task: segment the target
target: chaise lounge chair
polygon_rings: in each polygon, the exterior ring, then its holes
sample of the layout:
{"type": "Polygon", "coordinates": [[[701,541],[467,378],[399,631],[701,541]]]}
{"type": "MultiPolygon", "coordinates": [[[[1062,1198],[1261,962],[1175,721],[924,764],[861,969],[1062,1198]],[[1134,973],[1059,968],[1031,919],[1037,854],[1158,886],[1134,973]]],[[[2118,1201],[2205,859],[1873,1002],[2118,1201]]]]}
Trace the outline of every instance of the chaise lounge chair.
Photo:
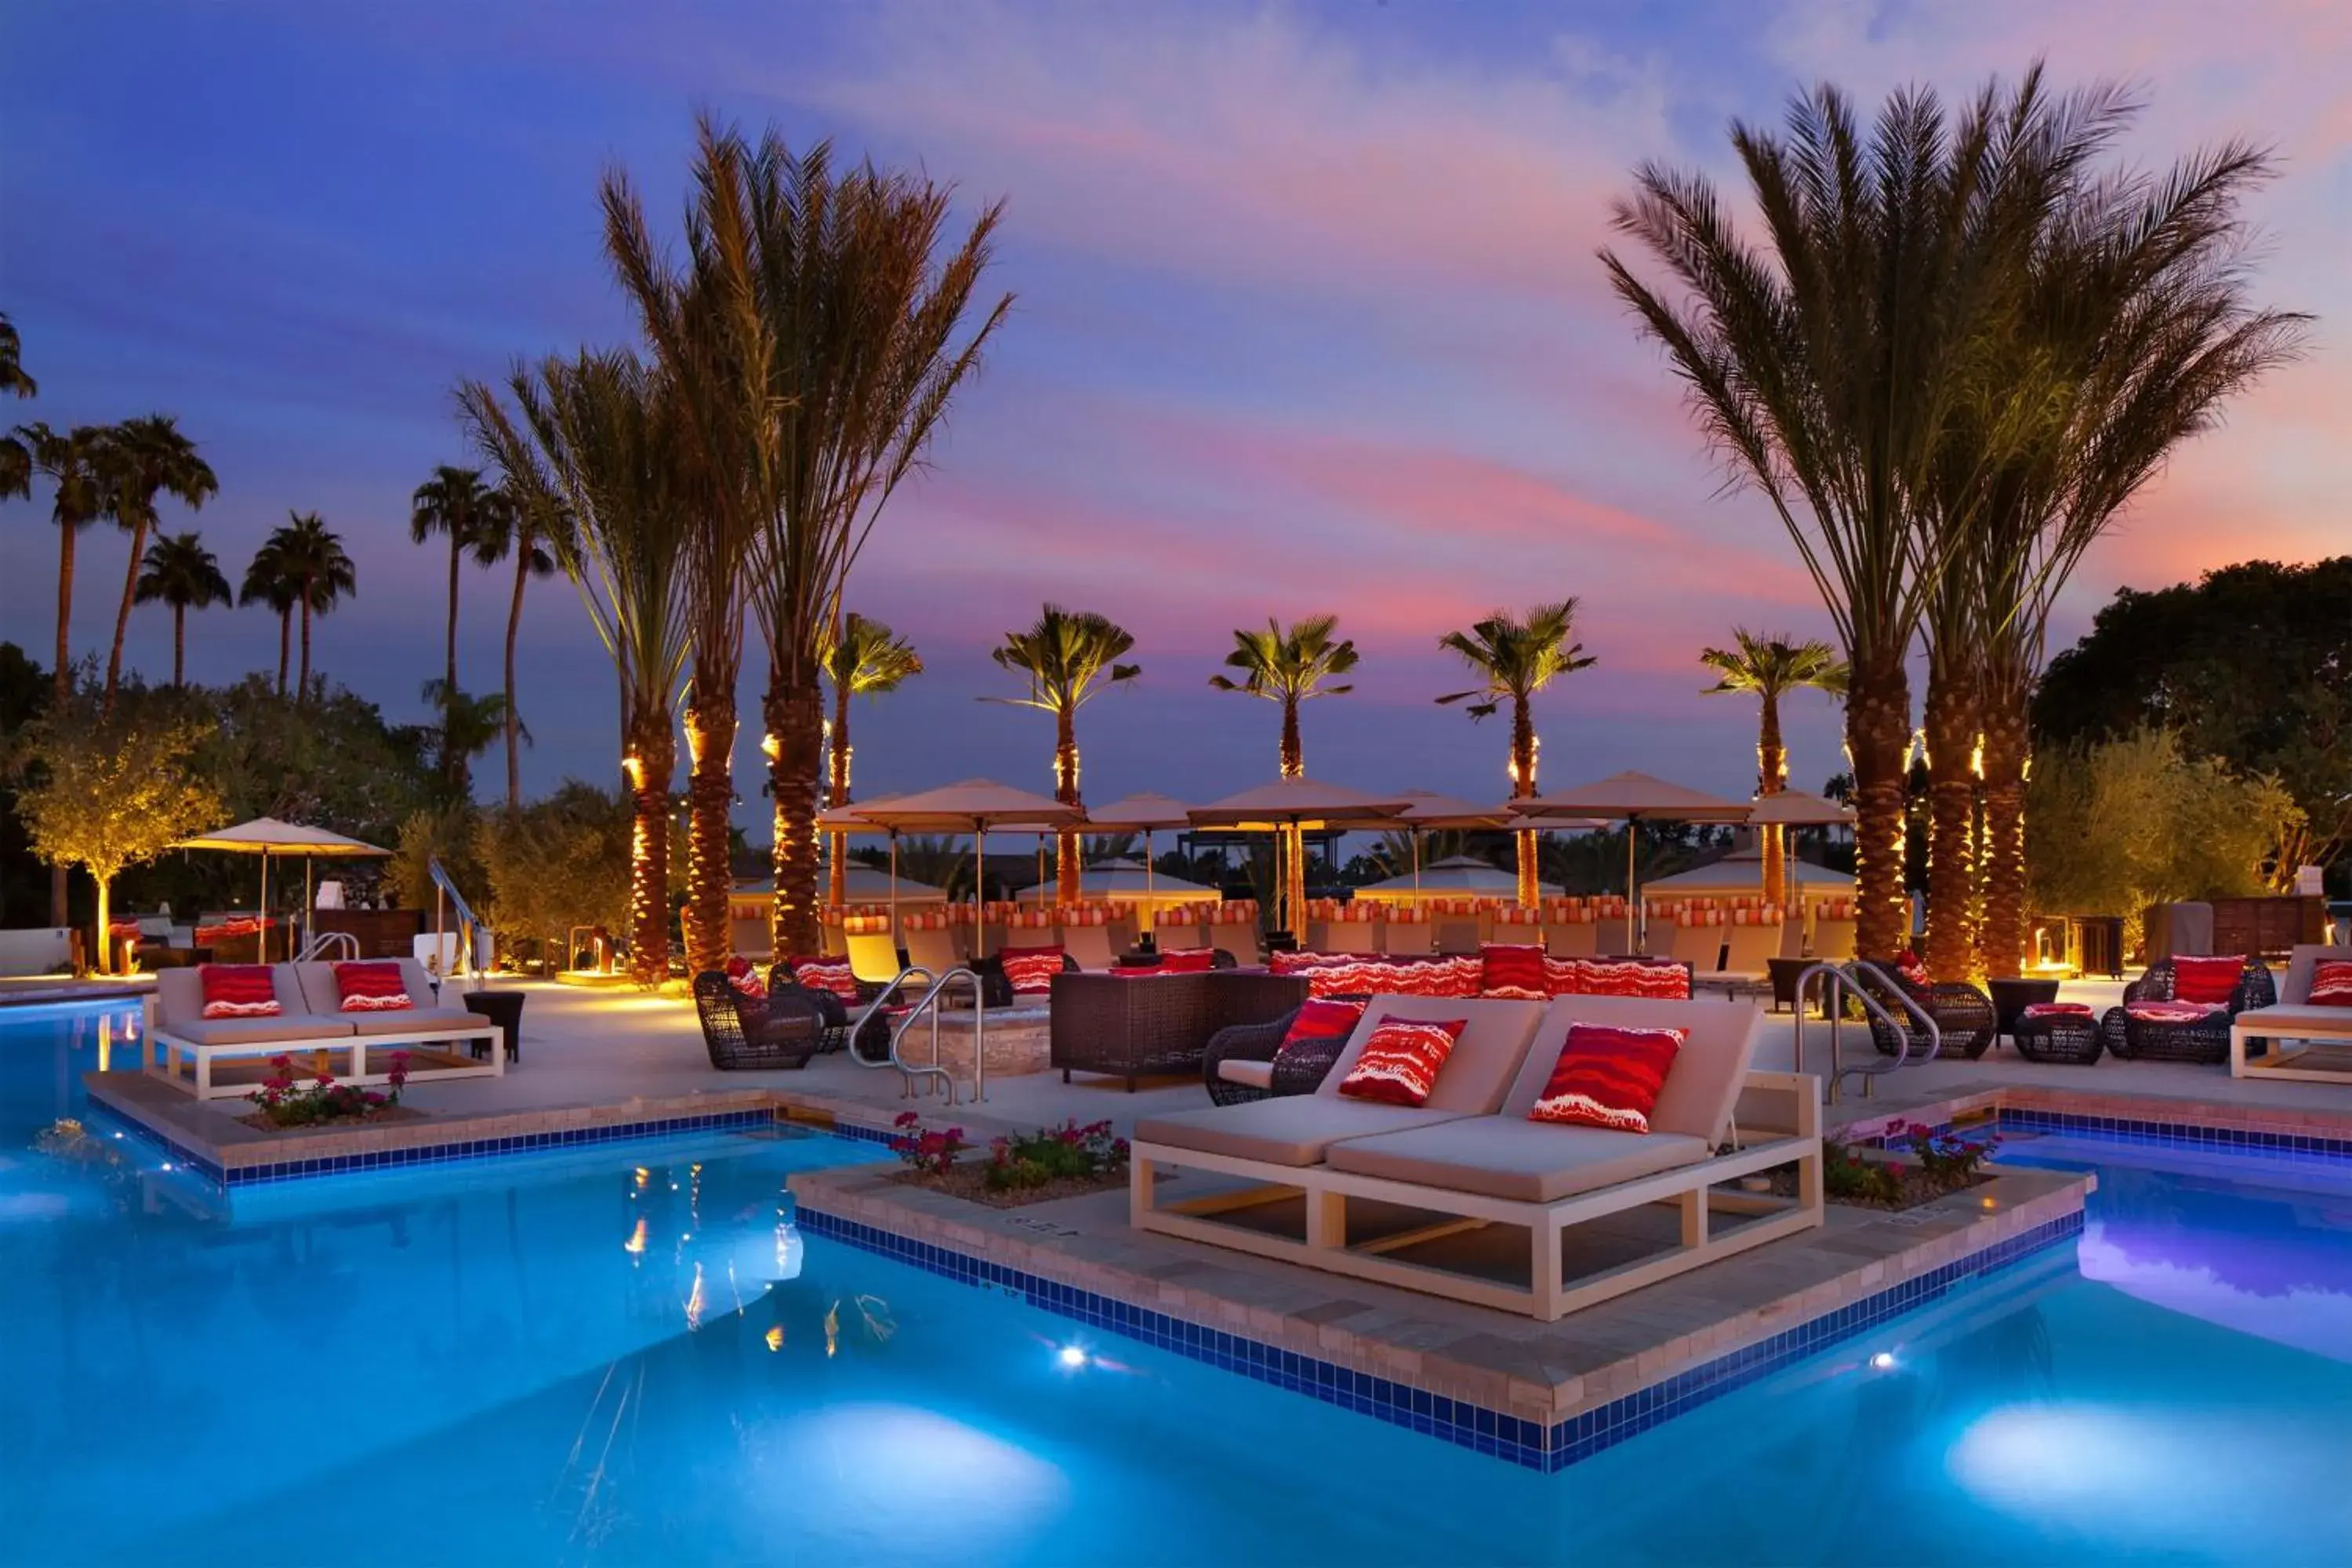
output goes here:
{"type": "Polygon", "coordinates": [[[2320,963],[2352,963],[2352,948],[2303,943],[2293,948],[2276,1004],[2238,1013],[2231,1025],[2231,1060],[2232,1077],[2269,1077],[2312,1081],[2352,1082],[2352,1003],[2314,1004],[2312,997],[2314,977],[2320,963]],[[2248,1045],[2266,1041],[2268,1049],[2261,1060],[2248,1060],[2248,1045]],[[2294,1050],[2284,1049],[2287,1041],[2297,1043],[2294,1050]]]}
{"type": "Polygon", "coordinates": [[[763,1001],[745,996],[725,973],[712,971],[697,975],[692,990],[709,1058],[714,1069],[801,1068],[823,1047],[828,1020],[814,994],[793,984],[772,990],[763,1001]]]}

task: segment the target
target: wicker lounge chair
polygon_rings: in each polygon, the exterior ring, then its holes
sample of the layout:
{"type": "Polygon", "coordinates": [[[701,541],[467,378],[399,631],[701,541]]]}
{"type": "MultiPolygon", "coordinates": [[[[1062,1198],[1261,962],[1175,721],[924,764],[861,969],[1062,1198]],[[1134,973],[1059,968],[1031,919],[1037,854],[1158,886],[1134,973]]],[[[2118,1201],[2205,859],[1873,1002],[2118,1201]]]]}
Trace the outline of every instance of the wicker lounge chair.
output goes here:
{"type": "Polygon", "coordinates": [[[2238,1015],[2250,1009],[2269,1008],[2276,1003],[2276,990],[2269,969],[2258,960],[2249,959],[2228,1002],[2193,1018],[2164,1018],[2134,1015],[2136,1004],[2175,1002],[2176,971],[2171,959],[2151,964],[2141,979],[2126,985],[2121,1005],[2108,1010],[2101,1021],[2102,1037],[2107,1051],[2119,1058],[2180,1061],[2215,1065],[2230,1060],[2232,1027],[2238,1015]]]}
{"type": "Polygon", "coordinates": [[[1299,1041],[1285,1048],[1285,1041],[1299,1013],[1296,1007],[1269,1022],[1230,1026],[1212,1036],[1204,1053],[1202,1074],[1213,1104],[1223,1106],[1276,1097],[1310,1094],[1318,1089],[1347,1044],[1346,1034],[1299,1041]]]}
{"type": "Polygon", "coordinates": [[[1901,978],[1892,962],[1882,962],[1863,972],[1863,984],[1874,992],[1899,1026],[1894,1028],[1874,1018],[1871,1025],[1874,1043],[1882,1056],[1897,1057],[1918,1052],[1925,1041],[1907,1011],[1898,1005],[1893,994],[1898,992],[1923,1008],[1937,1023],[1940,1044],[1937,1054],[1939,1058],[1965,1058],[1972,1060],[1982,1057],[1993,1043],[1997,1029],[1997,1013],[1990,997],[1974,986],[1962,982],[1941,982],[1924,984],[1901,978]]]}
{"type": "Polygon", "coordinates": [[[745,996],[724,973],[709,970],[696,976],[693,991],[707,1050],[712,1067],[721,1070],[803,1068],[819,1049],[826,1028],[824,1016],[809,993],[791,984],[761,1000],[745,996]]]}

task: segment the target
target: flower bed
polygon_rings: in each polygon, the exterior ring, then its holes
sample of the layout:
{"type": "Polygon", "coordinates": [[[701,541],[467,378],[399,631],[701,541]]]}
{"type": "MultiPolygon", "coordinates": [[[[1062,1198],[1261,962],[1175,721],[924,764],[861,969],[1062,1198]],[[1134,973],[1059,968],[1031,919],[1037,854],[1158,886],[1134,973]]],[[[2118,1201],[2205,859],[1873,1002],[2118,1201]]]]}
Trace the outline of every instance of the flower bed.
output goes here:
{"type": "Polygon", "coordinates": [[[977,1147],[964,1141],[961,1128],[927,1129],[916,1112],[907,1111],[896,1119],[900,1133],[889,1145],[908,1168],[896,1179],[993,1207],[1011,1208],[1124,1186],[1128,1177],[1129,1144],[1113,1135],[1108,1121],[1082,1126],[1072,1120],[1060,1126],[992,1141],[985,1161],[961,1158],[977,1147]]]}
{"type": "Polygon", "coordinates": [[[318,1072],[310,1084],[299,1086],[291,1057],[283,1053],[271,1058],[271,1074],[252,1099],[257,1110],[238,1119],[243,1124],[265,1131],[291,1131],[381,1121],[418,1119],[423,1113],[400,1107],[401,1093],[407,1078],[408,1052],[397,1049],[391,1054],[386,1090],[381,1091],[339,1083],[327,1072],[318,1072]]]}
{"type": "MultiPolygon", "coordinates": [[[[1825,1195],[1831,1203],[1898,1212],[1992,1181],[1992,1173],[1980,1168],[1999,1148],[1999,1137],[1989,1134],[1979,1141],[1935,1131],[1923,1124],[1896,1122],[1888,1129],[1886,1152],[1865,1150],[1825,1139],[1823,1170],[1825,1195]]],[[[1783,1196],[1795,1194],[1795,1174],[1784,1172],[1774,1174],[1774,1191],[1783,1196]]]]}

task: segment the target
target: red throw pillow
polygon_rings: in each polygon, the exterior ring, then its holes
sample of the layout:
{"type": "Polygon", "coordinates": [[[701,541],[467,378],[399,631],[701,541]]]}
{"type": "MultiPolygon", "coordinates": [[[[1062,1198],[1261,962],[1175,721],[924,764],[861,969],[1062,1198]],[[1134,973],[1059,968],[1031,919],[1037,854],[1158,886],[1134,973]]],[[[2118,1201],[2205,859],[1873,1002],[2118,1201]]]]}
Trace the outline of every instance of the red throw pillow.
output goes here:
{"type": "Polygon", "coordinates": [[[1668,1072],[1688,1031],[1678,1027],[1622,1027],[1572,1024],[1545,1088],[1528,1115],[1530,1121],[1591,1126],[1646,1135],[1650,1129],[1649,1119],[1668,1072]]]}
{"type": "Polygon", "coordinates": [[[1690,971],[1678,963],[1654,963],[1638,960],[1610,961],[1582,960],[1579,962],[1576,994],[1642,997],[1669,1000],[1689,1000],[1691,996],[1690,971]]]}
{"type": "Polygon", "coordinates": [[[1382,1020],[1371,1033],[1353,1067],[1339,1087],[1339,1094],[1378,1102],[1413,1107],[1424,1104],[1467,1019],[1436,1021],[1390,1017],[1382,1020]]]}
{"type": "Polygon", "coordinates": [[[1550,994],[1545,950],[1539,945],[1487,943],[1481,947],[1481,994],[1489,997],[1523,1000],[1546,1000],[1550,994]]]}
{"type": "Polygon", "coordinates": [[[1306,950],[1283,950],[1269,953],[1267,963],[1270,973],[1279,975],[1295,975],[1325,967],[1344,965],[1356,962],[1352,955],[1306,950]]]}
{"type": "Polygon", "coordinates": [[[2307,999],[2308,1005],[2352,1008],[2352,961],[2321,961],[2315,965],[2307,999]]]}
{"type": "Polygon", "coordinates": [[[281,1015],[270,967],[264,964],[204,964],[198,968],[204,1000],[202,1016],[207,1019],[276,1016],[281,1015]]]}
{"type": "Polygon", "coordinates": [[[1210,948],[1163,950],[1158,971],[1166,973],[1207,973],[1214,969],[1215,951],[1210,948]]]}
{"type": "Polygon", "coordinates": [[[2124,1009],[2127,1017],[2137,1021],[2167,1025],[2195,1024],[2225,1011],[2223,1005],[2175,1001],[2143,1001],[2127,1004],[2124,1009]]]}
{"type": "Polygon", "coordinates": [[[2094,1010],[2089,1005],[2073,1002],[2052,1002],[2028,1005],[2019,1016],[2025,1020],[2053,1017],[2078,1017],[2088,1018],[2094,1016],[2094,1010]]]}
{"type": "Polygon", "coordinates": [[[797,984],[807,990],[830,992],[848,1004],[859,1001],[859,987],[853,967],[847,959],[787,959],[788,971],[797,984]]]}
{"type": "Polygon", "coordinates": [[[1350,1035],[1361,1018],[1366,1004],[1362,1002],[1328,999],[1310,999],[1303,1004],[1281,1044],[1284,1048],[1295,1042],[1310,1039],[1325,1039],[1350,1035]]]}
{"type": "Polygon", "coordinates": [[[1052,976],[1064,972],[1064,948],[1057,945],[1003,949],[998,955],[1013,991],[1017,994],[1050,994],[1052,976]]]}
{"type": "Polygon", "coordinates": [[[2237,989],[2247,962],[2241,956],[2185,956],[2174,958],[2173,1001],[2210,1005],[2228,1005],[2237,989]]]}
{"type": "Polygon", "coordinates": [[[408,1010],[414,1005],[397,963],[386,961],[337,963],[333,969],[340,999],[340,1009],[344,1012],[370,1012],[408,1010]]]}

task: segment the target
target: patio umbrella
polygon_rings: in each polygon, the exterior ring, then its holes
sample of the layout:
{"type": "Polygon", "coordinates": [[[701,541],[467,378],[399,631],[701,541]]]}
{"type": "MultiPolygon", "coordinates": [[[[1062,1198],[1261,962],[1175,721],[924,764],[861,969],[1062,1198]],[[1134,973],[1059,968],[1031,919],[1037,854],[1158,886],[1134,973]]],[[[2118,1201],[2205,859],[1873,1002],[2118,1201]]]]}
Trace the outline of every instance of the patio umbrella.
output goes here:
{"type": "Polygon", "coordinates": [[[992,827],[1045,824],[1056,827],[1084,821],[1084,814],[1046,797],[987,780],[971,780],[851,808],[866,820],[892,832],[920,831],[969,834],[974,838],[975,876],[972,900],[977,944],[985,945],[985,926],[980,919],[983,890],[985,834],[992,827]]]}
{"type": "MultiPolygon", "coordinates": [[[[885,832],[888,837],[888,900],[894,941],[898,928],[898,832],[896,828],[887,828],[861,815],[862,805],[854,803],[821,811],[814,819],[818,831],[832,835],[885,832]]],[[[867,806],[886,805],[900,796],[884,794],[863,804],[867,806]]]]}
{"type": "Polygon", "coordinates": [[[1381,828],[1402,823],[1407,804],[1398,795],[1377,795],[1299,776],[1276,780],[1188,812],[1192,826],[1276,832],[1286,856],[1280,902],[1286,929],[1297,931],[1304,897],[1305,875],[1303,833],[1313,828],[1381,828]]]}
{"type": "Polygon", "coordinates": [[[1129,795],[1100,809],[1087,811],[1088,826],[1112,831],[1140,831],[1144,837],[1145,895],[1148,901],[1152,896],[1151,835],[1155,829],[1182,828],[1191,826],[1188,805],[1167,795],[1148,792],[1129,795]]]}
{"type": "Polygon", "coordinates": [[[1509,819],[1507,810],[1484,806],[1467,800],[1418,790],[1400,792],[1400,798],[1408,804],[1402,816],[1411,837],[1415,904],[1421,901],[1423,837],[1428,831],[1454,829],[1484,830],[1502,828],[1509,819]]]}
{"type": "Polygon", "coordinates": [[[316,858],[383,858],[391,851],[320,827],[289,823],[271,817],[263,817],[176,842],[172,847],[261,856],[259,910],[262,925],[257,937],[257,955],[266,963],[268,942],[268,860],[271,854],[303,857],[305,864],[305,919],[310,904],[311,862],[316,858]]]}
{"type": "Polygon", "coordinates": [[[1747,821],[1750,816],[1751,803],[1731,801],[1673,784],[1641,772],[1626,771],[1579,786],[1511,803],[1517,816],[1532,818],[1588,818],[1627,823],[1627,896],[1629,918],[1640,919],[1635,873],[1636,837],[1633,825],[1646,820],[1699,823],[1747,821]]]}
{"type": "MultiPolygon", "coordinates": [[[[1749,825],[1766,828],[1850,825],[1856,819],[1851,806],[1806,791],[1785,791],[1753,801],[1748,819],[1749,825]]],[[[1767,895],[1772,894],[1776,881],[1783,897],[1786,893],[1788,852],[1781,835],[1769,833],[1759,836],[1764,840],[1764,886],[1767,895]]]]}

